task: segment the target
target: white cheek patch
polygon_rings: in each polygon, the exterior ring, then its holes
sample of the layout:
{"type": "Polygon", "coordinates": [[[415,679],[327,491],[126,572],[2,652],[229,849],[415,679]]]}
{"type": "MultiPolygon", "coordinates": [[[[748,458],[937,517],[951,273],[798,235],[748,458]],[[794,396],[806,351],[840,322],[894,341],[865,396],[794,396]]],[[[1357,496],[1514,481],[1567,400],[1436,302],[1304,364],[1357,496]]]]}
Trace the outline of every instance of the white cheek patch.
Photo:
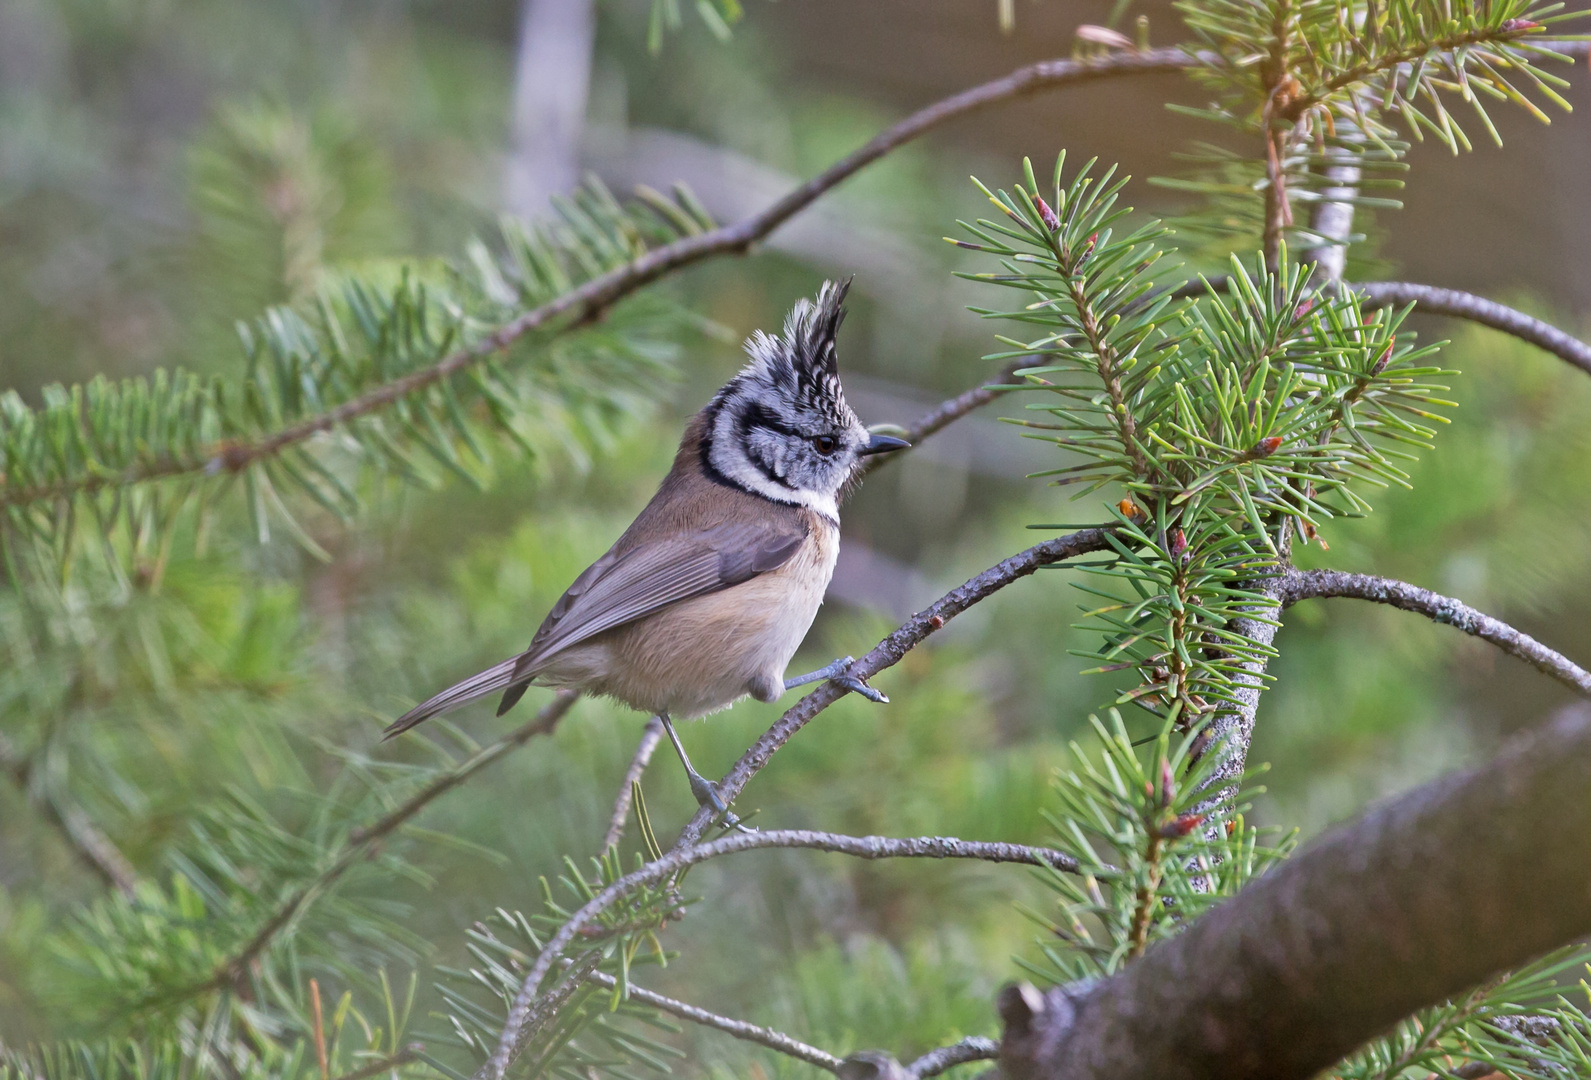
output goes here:
{"type": "MultiPolygon", "coordinates": [[[[708,458],[713,467],[727,479],[744,490],[782,504],[806,506],[838,525],[839,519],[837,500],[831,493],[794,489],[771,480],[749,459],[735,438],[733,417],[721,414],[714,425],[713,438],[708,458]]],[[[773,470],[777,475],[783,466],[784,448],[771,440],[766,440],[774,445],[774,453],[778,455],[773,470]]]]}

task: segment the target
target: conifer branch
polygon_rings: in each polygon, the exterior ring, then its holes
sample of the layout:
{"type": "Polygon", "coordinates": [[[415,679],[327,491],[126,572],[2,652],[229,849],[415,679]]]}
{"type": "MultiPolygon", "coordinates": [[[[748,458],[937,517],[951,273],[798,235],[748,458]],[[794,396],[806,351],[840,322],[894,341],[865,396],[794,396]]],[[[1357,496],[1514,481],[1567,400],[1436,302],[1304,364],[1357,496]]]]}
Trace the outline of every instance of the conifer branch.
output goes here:
{"type": "MultiPolygon", "coordinates": [[[[694,1005],[653,992],[630,983],[625,990],[628,997],[705,1027],[720,1031],[742,1040],[754,1043],[833,1073],[838,1070],[841,1059],[773,1029],[719,1015],[694,1005]]],[[[587,981],[612,989],[620,984],[618,979],[603,972],[593,970],[585,976],[587,981]]]]}
{"type": "MultiPolygon", "coordinates": [[[[864,681],[898,663],[908,651],[964,611],[1013,582],[1047,566],[1090,552],[1108,550],[1108,529],[1089,529],[1049,540],[1011,557],[968,580],[913,616],[850,667],[849,674],[864,681]]],[[[788,710],[741,757],[716,787],[725,804],[731,803],[782,746],[816,716],[851,691],[827,681],[788,710]]],[[[681,832],[674,849],[694,845],[717,816],[711,808],[699,810],[681,832]]]]}
{"type": "Polygon", "coordinates": [[[948,121],[991,106],[1064,86],[1130,74],[1178,71],[1206,61],[1210,57],[1177,47],[1074,60],[1046,60],[942,100],[906,117],[757,215],[735,224],[687,236],[646,253],[508,321],[476,342],[452,351],[435,364],[393,380],[257,440],[226,440],[187,455],[142,462],[114,476],[94,473],[42,485],[7,488],[0,484],[0,509],[66,498],[178,476],[236,475],[318,436],[390,407],[479,364],[532,332],[565,333],[594,322],[621,300],[673,272],[719,255],[741,254],[844,180],[897,148],[948,121]]]}
{"type": "Polygon", "coordinates": [[[1394,71],[1404,65],[1432,54],[1453,54],[1473,46],[1489,44],[1502,45],[1517,42],[1528,32],[1524,29],[1503,29],[1499,27],[1485,27],[1454,34],[1444,35],[1400,49],[1390,51],[1363,63],[1352,66],[1329,79],[1316,90],[1301,95],[1289,106],[1288,114],[1296,118],[1343,90],[1365,82],[1376,75],[1394,71]]]}
{"type": "Polygon", "coordinates": [[[1407,583],[1378,576],[1323,569],[1303,571],[1292,570],[1280,579],[1278,588],[1284,607],[1309,598],[1348,597],[1372,601],[1423,615],[1488,642],[1586,696],[1591,696],[1591,674],[1559,653],[1518,630],[1455,599],[1407,583]]]}
{"type": "Polygon", "coordinates": [[[1071,871],[1078,865],[1070,855],[1056,850],[1006,843],[969,841],[944,837],[892,838],[876,836],[859,837],[806,830],[772,830],[735,834],[699,844],[677,845],[659,858],[613,882],[572,915],[547,942],[522,984],[505,1023],[496,1050],[476,1073],[476,1080],[500,1080],[523,1048],[539,1017],[545,1014],[538,991],[555,964],[561,964],[564,951],[594,919],[631,892],[662,881],[691,866],[729,854],[752,850],[781,849],[808,849],[832,852],[870,860],[896,858],[951,858],[1003,863],[1017,863],[1071,871]]]}
{"type": "Polygon", "coordinates": [[[249,966],[310,902],[368,854],[374,845],[406,823],[437,798],[459,786],[536,736],[551,732],[579,697],[571,691],[560,691],[530,721],[443,773],[393,810],[368,825],[352,830],[335,858],[316,877],[289,894],[242,948],[218,965],[210,979],[173,996],[186,997],[235,983],[247,972],[249,966]]]}

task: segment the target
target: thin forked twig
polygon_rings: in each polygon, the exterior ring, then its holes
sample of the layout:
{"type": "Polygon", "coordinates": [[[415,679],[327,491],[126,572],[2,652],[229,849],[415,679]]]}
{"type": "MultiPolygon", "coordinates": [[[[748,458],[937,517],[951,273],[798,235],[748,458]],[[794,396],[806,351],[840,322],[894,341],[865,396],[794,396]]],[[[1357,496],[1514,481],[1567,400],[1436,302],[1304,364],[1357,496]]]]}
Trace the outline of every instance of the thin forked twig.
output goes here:
{"type": "Polygon", "coordinates": [[[874,836],[857,837],[805,830],[775,830],[763,832],[741,833],[694,845],[677,846],[654,861],[618,879],[572,915],[547,942],[525,979],[509,1013],[496,1050],[476,1074],[477,1080],[500,1080],[524,1046],[539,1011],[539,987],[581,930],[612,905],[635,890],[657,882],[691,866],[729,854],[773,848],[823,850],[866,859],[907,858],[952,858],[1043,866],[1066,870],[1077,870],[1077,862],[1064,852],[1015,844],[967,841],[945,837],[893,838],[874,836]]]}
{"type": "Polygon", "coordinates": [[[1177,47],[1077,59],[1042,61],[937,102],[900,121],[756,215],[742,221],[667,244],[524,313],[473,344],[458,349],[430,367],[391,381],[321,414],[289,426],[254,443],[236,442],[213,446],[190,458],[146,463],[115,477],[100,477],[9,493],[0,488],[0,506],[34,502],[107,487],[195,473],[236,473],[311,438],[378,411],[469,368],[530,333],[546,328],[560,334],[594,321],[618,301],[666,275],[709,258],[744,252],[844,180],[902,145],[955,118],[1004,102],[1063,86],[1129,74],[1178,71],[1208,61],[1211,55],[1177,47]]]}
{"type": "Polygon", "coordinates": [[[210,978],[178,995],[187,996],[234,982],[311,899],[329,886],[367,855],[371,847],[420,812],[424,807],[538,735],[552,731],[578,698],[578,694],[562,690],[531,720],[432,781],[401,805],[369,825],[353,830],[340,854],[326,869],[288,896],[242,949],[219,964],[210,978]]]}
{"type": "Polygon", "coordinates": [[[620,842],[632,803],[634,788],[644,772],[663,735],[663,725],[655,715],[647,723],[630,765],[626,771],[610,819],[609,828],[603,842],[603,851],[613,848],[620,842]]]}
{"type": "Polygon", "coordinates": [[[1284,606],[1309,598],[1350,597],[1385,604],[1422,615],[1483,639],[1584,695],[1591,696],[1591,673],[1524,633],[1457,600],[1404,582],[1372,575],[1330,570],[1293,571],[1282,577],[1279,587],[1284,606]]]}
{"type": "MultiPolygon", "coordinates": [[[[46,790],[38,800],[45,815],[59,830],[81,861],[107,884],[114,887],[126,897],[133,897],[138,875],[121,851],[82,809],[46,790]]],[[[33,772],[34,759],[15,750],[9,741],[0,736],[0,770],[10,775],[19,788],[27,793],[33,772]]]]}
{"type": "MultiPolygon", "coordinates": [[[[631,983],[627,988],[628,998],[644,1003],[700,1025],[720,1031],[742,1040],[754,1043],[821,1068],[832,1073],[837,1071],[841,1059],[776,1030],[722,1016],[696,1006],[642,988],[631,983]]],[[[617,978],[599,971],[591,971],[584,977],[588,981],[611,989],[619,984],[617,978]]]]}
{"type": "MultiPolygon", "coordinates": [[[[967,581],[912,617],[849,668],[849,675],[865,680],[896,664],[908,651],[957,615],[1011,583],[1034,572],[1040,567],[1108,548],[1106,529],[1089,529],[1049,540],[1011,557],[967,581]]],[[[748,749],[716,787],[724,803],[732,803],[751,779],[765,766],[775,752],[811,720],[850,691],[832,682],[824,683],[793,706],[748,749]]],[[[715,818],[715,811],[710,808],[699,810],[680,833],[675,849],[695,844],[715,818]]]]}

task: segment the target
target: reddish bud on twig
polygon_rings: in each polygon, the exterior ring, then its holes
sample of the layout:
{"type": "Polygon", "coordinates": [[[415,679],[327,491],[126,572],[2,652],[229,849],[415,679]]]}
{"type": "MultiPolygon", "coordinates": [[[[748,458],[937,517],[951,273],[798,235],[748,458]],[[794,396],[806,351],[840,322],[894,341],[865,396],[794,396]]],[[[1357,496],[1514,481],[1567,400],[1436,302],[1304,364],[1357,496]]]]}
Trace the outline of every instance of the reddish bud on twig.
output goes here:
{"type": "Polygon", "coordinates": [[[1158,834],[1162,839],[1173,839],[1185,837],[1206,820],[1206,815],[1196,813],[1182,814],[1159,827],[1158,834]]]}
{"type": "Polygon", "coordinates": [[[1034,200],[1041,219],[1045,226],[1053,233],[1061,227],[1059,219],[1053,210],[1041,196],[1035,193],[1034,200]]]}
{"type": "Polygon", "coordinates": [[[1500,25],[1500,30],[1504,33],[1520,33],[1541,28],[1542,24],[1526,19],[1515,18],[1507,20],[1500,25]]]}
{"type": "Polygon", "coordinates": [[[1170,553],[1173,559],[1180,563],[1186,560],[1188,546],[1184,532],[1180,527],[1172,530],[1170,541],[1170,553]]]}
{"type": "Polygon", "coordinates": [[[1387,366],[1393,354],[1393,342],[1389,341],[1386,345],[1383,351],[1372,367],[1370,373],[1372,375],[1379,375],[1387,366]]]}
{"type": "Polygon", "coordinates": [[[1131,498],[1124,498],[1118,502],[1117,507],[1118,510],[1125,518],[1132,519],[1139,516],[1144,513],[1131,498]]]}
{"type": "Polygon", "coordinates": [[[1162,806],[1169,806],[1175,798],[1176,788],[1172,767],[1168,760],[1162,759],[1160,765],[1160,800],[1162,806]]]}
{"type": "Polygon", "coordinates": [[[1271,455],[1282,445],[1283,439],[1279,436],[1270,436],[1259,441],[1254,448],[1255,457],[1267,457],[1271,455]]]}
{"type": "Polygon", "coordinates": [[[1307,316],[1313,308],[1315,302],[1313,297],[1307,297],[1297,308],[1295,312],[1295,320],[1301,320],[1307,316]]]}
{"type": "Polygon", "coordinates": [[[1081,261],[1089,257],[1095,246],[1098,238],[1097,232],[1090,235],[1087,241],[1079,255],[1077,260],[1081,261]]]}
{"type": "Polygon", "coordinates": [[[945,624],[944,618],[940,615],[936,614],[930,618],[929,623],[932,628],[936,630],[942,628],[945,624]]]}

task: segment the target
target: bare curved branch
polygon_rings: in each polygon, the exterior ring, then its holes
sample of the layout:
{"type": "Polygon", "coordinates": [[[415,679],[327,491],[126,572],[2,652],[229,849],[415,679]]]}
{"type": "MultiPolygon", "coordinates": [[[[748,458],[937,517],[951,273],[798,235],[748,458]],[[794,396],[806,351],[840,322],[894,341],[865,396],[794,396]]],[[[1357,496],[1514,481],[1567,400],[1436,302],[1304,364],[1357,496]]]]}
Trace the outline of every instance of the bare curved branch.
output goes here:
{"type": "MultiPolygon", "coordinates": [[[[644,1003],[695,1023],[768,1048],[834,1073],[840,1065],[839,1058],[773,1029],[719,1015],[694,1005],[641,988],[631,983],[626,990],[630,999],[644,1003]]],[[[591,971],[585,975],[586,980],[610,988],[618,985],[617,978],[599,971],[591,971]]]]}
{"type": "Polygon", "coordinates": [[[973,1036],[954,1044],[936,1049],[925,1054],[906,1067],[907,1072],[920,1080],[935,1076],[955,1066],[978,1060],[992,1060],[998,1057],[999,1047],[994,1040],[980,1036],[973,1036]]]}
{"type": "Polygon", "coordinates": [[[1064,870],[1077,870],[1076,861],[1062,851],[1005,843],[966,841],[946,837],[893,838],[874,836],[857,837],[805,830],[775,830],[734,834],[700,844],[676,846],[660,858],[616,880],[575,913],[551,937],[527,975],[509,1013],[496,1050],[476,1074],[477,1080],[501,1080],[521,1048],[538,1006],[540,986],[575,937],[601,913],[634,890],[655,883],[693,865],[733,853],[778,848],[823,850],[865,859],[910,858],[951,858],[1052,867],[1064,870]]]}
{"type": "MultiPolygon", "coordinates": [[[[850,675],[865,680],[894,665],[916,645],[960,613],[1018,579],[1034,573],[1039,567],[1108,548],[1105,529],[1091,529],[1051,539],[1005,560],[962,584],[910,619],[884,639],[850,668],[850,675]]],[[[821,712],[850,691],[828,681],[788,710],[736,763],[716,787],[725,803],[732,803],[752,777],[764,767],[776,751],[821,712]]],[[[693,845],[714,820],[715,813],[710,809],[699,810],[682,831],[675,848],[693,845]]]]}
{"type": "Polygon", "coordinates": [[[1380,306],[1414,304],[1417,311],[1462,318],[1502,331],[1550,352],[1591,375],[1591,346],[1550,324],[1507,306],[1467,292],[1410,282],[1378,281],[1356,283],[1352,286],[1374,304],[1380,306]]]}
{"type": "Polygon", "coordinates": [[[1308,598],[1350,597],[1384,604],[1421,614],[1489,642],[1584,695],[1591,696],[1591,673],[1524,633],[1453,598],[1400,581],[1372,575],[1320,569],[1305,571],[1290,570],[1278,583],[1284,607],[1308,598]]]}
{"type": "Polygon", "coordinates": [[[663,725],[657,717],[651,717],[645,726],[643,734],[621,784],[610,819],[609,828],[603,843],[604,851],[617,845],[622,837],[625,824],[631,808],[635,783],[639,781],[663,735],[663,725]]]}
{"type": "MultiPolygon", "coordinates": [[[[1591,345],[1546,322],[1504,305],[1468,292],[1412,282],[1376,281],[1350,283],[1350,287],[1361,293],[1371,306],[1414,305],[1417,311],[1469,320],[1509,334],[1555,355],[1591,375],[1591,345]]],[[[1203,298],[1211,290],[1225,287],[1228,275],[1214,275],[1204,279],[1186,282],[1167,291],[1176,299],[1203,298]]],[[[1163,294],[1154,293],[1145,302],[1163,294]]]]}

